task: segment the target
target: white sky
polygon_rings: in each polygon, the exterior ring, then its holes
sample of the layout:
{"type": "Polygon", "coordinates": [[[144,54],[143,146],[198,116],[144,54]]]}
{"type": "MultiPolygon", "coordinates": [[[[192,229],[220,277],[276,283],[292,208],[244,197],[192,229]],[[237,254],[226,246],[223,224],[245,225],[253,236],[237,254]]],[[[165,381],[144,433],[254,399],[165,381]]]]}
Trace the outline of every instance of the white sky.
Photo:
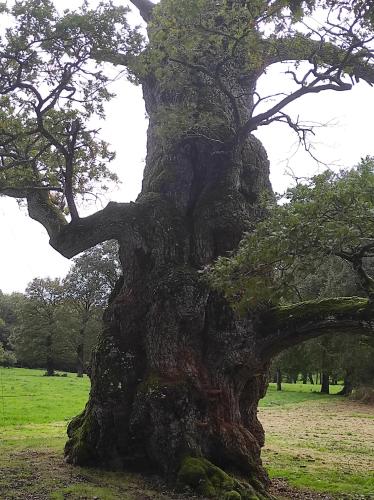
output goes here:
{"type": "MultiPolygon", "coordinates": [[[[374,155],[373,133],[372,122],[374,114],[374,89],[361,82],[348,92],[326,92],[322,94],[308,96],[286,109],[306,120],[323,123],[332,122],[330,126],[318,130],[318,134],[314,139],[315,154],[322,160],[332,166],[347,167],[353,166],[365,155],[374,155]]],[[[24,290],[27,284],[35,277],[64,276],[70,267],[70,262],[61,256],[48,245],[48,237],[43,227],[29,218],[24,209],[20,209],[14,199],[2,197],[0,201],[0,289],[5,293],[24,290]]],[[[107,117],[102,126],[103,136],[117,152],[117,158],[112,166],[119,176],[122,182],[114,191],[108,194],[108,199],[119,201],[134,200],[140,190],[146,150],[146,131],[147,125],[140,88],[132,86],[125,81],[115,83],[117,96],[107,107],[107,117]]],[[[297,142],[295,134],[285,125],[275,124],[259,130],[256,134],[262,141],[267,150],[271,164],[271,179],[275,190],[282,191],[291,182],[284,171],[289,168],[298,176],[310,175],[321,169],[306,153],[300,150],[295,154],[297,142]]],[[[265,94],[270,94],[272,88],[279,88],[283,77],[278,67],[273,67],[260,83],[265,94]]],[[[77,5],[76,1],[56,0],[56,4],[66,7],[77,5]]],[[[103,207],[108,200],[102,200],[103,207]]]]}

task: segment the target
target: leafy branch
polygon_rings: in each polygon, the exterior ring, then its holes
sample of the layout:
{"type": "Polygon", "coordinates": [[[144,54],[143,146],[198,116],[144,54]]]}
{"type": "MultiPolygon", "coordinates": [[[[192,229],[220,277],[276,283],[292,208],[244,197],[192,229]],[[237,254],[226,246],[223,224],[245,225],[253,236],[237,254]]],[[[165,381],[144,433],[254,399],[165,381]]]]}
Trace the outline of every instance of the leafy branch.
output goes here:
{"type": "Polygon", "coordinates": [[[278,304],[290,302],[294,295],[294,289],[300,279],[318,270],[320,263],[332,256],[342,259],[351,265],[370,301],[373,301],[374,282],[366,265],[366,259],[372,256],[374,247],[374,159],[366,158],[354,169],[337,173],[329,171],[299,183],[286,191],[281,204],[275,204],[269,200],[265,204],[269,216],[244,238],[237,253],[230,257],[220,257],[207,275],[213,287],[223,291],[230,301],[241,311],[255,308],[262,304],[278,304]]]}
{"type": "Polygon", "coordinates": [[[90,10],[85,2],[79,11],[66,11],[60,17],[50,0],[37,1],[17,1],[11,9],[3,8],[2,13],[13,17],[14,25],[6,30],[0,41],[0,194],[26,199],[34,215],[44,213],[41,219],[45,222],[49,214],[52,219],[56,216],[56,208],[60,211],[58,227],[66,214],[70,214],[72,220],[79,220],[76,196],[92,192],[98,181],[117,181],[116,176],[108,169],[108,164],[114,157],[107,144],[98,138],[98,130],[90,129],[87,124],[92,116],[104,117],[104,103],[114,96],[107,90],[111,79],[104,74],[101,63],[94,63],[92,56],[105,49],[105,53],[119,49],[130,57],[136,56],[142,45],[142,38],[136,30],[131,30],[126,21],[127,9],[115,7],[111,2],[101,2],[96,10],[90,10]],[[49,197],[49,191],[56,194],[49,197]],[[37,211],[38,199],[41,204],[37,211]]]}

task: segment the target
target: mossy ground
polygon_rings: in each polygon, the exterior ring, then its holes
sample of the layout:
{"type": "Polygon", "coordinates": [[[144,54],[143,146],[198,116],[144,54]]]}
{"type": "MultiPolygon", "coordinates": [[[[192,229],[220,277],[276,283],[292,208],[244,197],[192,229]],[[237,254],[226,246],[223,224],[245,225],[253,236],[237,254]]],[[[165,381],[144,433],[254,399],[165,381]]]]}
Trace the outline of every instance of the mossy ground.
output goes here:
{"type": "MultiPolygon", "coordinates": [[[[0,500],[94,499],[107,500],[131,500],[193,498],[193,496],[180,494],[165,490],[165,486],[156,479],[133,474],[103,471],[87,468],[70,466],[63,461],[63,449],[66,439],[66,428],[69,418],[83,409],[88,395],[89,379],[79,379],[75,376],[51,378],[44,377],[41,370],[0,369],[0,500]]],[[[330,492],[329,496],[303,496],[298,488],[283,498],[338,498],[373,498],[374,485],[370,468],[374,466],[374,412],[373,407],[348,401],[337,396],[322,396],[313,392],[319,390],[317,386],[290,385],[284,384],[284,391],[277,393],[272,385],[265,399],[261,402],[260,417],[266,429],[267,440],[263,455],[264,462],[272,478],[282,478],[295,487],[318,491],[330,492]]],[[[235,489],[225,491],[226,498],[235,500],[238,496],[235,489]]]]}

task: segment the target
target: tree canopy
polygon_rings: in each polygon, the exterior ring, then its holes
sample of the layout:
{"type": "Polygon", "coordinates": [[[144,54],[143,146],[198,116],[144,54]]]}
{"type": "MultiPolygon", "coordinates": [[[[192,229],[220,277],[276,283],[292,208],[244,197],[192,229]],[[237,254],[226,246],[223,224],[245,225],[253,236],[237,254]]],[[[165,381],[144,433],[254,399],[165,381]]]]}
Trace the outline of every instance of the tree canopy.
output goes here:
{"type": "Polygon", "coordinates": [[[372,299],[373,293],[373,280],[367,271],[367,260],[373,257],[374,241],[374,226],[372,216],[374,212],[374,160],[366,157],[356,168],[339,172],[327,171],[310,179],[301,180],[276,200],[268,199],[266,205],[267,216],[243,240],[238,251],[231,257],[223,257],[219,258],[210,275],[212,284],[225,291],[228,297],[241,308],[252,307],[264,301],[276,304],[289,302],[295,295],[295,288],[301,279],[316,272],[324,261],[334,256],[350,263],[367,295],[372,299]]]}
{"type": "Polygon", "coordinates": [[[86,1],[78,11],[65,11],[60,16],[52,1],[46,0],[32,1],[17,1],[12,8],[1,7],[2,16],[10,25],[2,36],[0,42],[0,160],[0,190],[3,194],[28,200],[30,214],[34,205],[40,203],[48,206],[53,219],[59,224],[65,224],[64,214],[69,214],[73,220],[79,216],[75,200],[76,196],[86,196],[106,187],[107,181],[116,181],[116,176],[108,169],[108,164],[114,157],[107,144],[98,137],[98,130],[90,127],[90,117],[104,117],[104,103],[114,96],[106,89],[110,79],[103,70],[103,65],[94,61],[94,57],[117,50],[124,50],[129,56],[138,52],[142,39],[135,29],[130,29],[126,20],[127,8],[114,7],[111,2],[101,3],[97,9],[90,9],[86,1]]]}

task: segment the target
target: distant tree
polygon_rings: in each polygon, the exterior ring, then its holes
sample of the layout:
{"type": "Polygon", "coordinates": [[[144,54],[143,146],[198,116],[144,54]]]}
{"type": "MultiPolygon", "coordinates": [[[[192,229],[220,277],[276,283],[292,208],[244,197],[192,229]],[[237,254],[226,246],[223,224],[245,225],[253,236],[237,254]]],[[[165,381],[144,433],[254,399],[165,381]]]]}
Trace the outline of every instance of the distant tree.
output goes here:
{"type": "Polygon", "coordinates": [[[12,337],[16,328],[19,323],[19,313],[25,298],[23,294],[19,293],[5,294],[0,291],[0,317],[2,320],[0,323],[0,341],[7,350],[12,350],[12,337]]]}
{"type": "Polygon", "coordinates": [[[0,342],[2,342],[4,335],[3,330],[4,332],[5,324],[4,320],[0,317],[0,334],[1,332],[0,342]]]}
{"type": "Polygon", "coordinates": [[[21,311],[21,324],[16,339],[16,350],[19,354],[18,357],[46,367],[46,375],[53,376],[55,372],[56,362],[56,350],[61,347],[61,330],[59,327],[59,309],[63,299],[62,288],[60,280],[47,278],[46,279],[36,278],[26,288],[25,295],[27,299],[21,311]]]}
{"type": "MultiPolygon", "coordinates": [[[[88,356],[94,345],[102,324],[103,309],[120,275],[119,268],[118,245],[114,242],[109,241],[86,252],[75,259],[71,270],[63,281],[56,279],[35,279],[28,285],[25,295],[0,296],[0,307],[7,305],[8,317],[12,317],[15,324],[13,333],[7,331],[7,338],[13,341],[20,364],[28,366],[45,366],[48,375],[53,375],[56,367],[67,369],[77,369],[78,376],[82,376],[88,356]],[[17,309],[16,301],[21,302],[17,309]]],[[[0,323],[0,332],[7,326],[0,323]]]]}
{"type": "Polygon", "coordinates": [[[95,338],[101,325],[101,318],[103,309],[107,304],[110,295],[121,273],[118,252],[118,244],[113,241],[108,241],[86,251],[74,260],[74,264],[62,284],[64,291],[64,298],[70,305],[77,317],[78,325],[78,332],[72,339],[75,347],[77,358],[77,373],[79,377],[83,376],[85,361],[85,349],[87,333],[90,329],[91,347],[93,338],[95,338]]]}
{"type": "Polygon", "coordinates": [[[311,367],[312,365],[309,351],[308,351],[306,342],[285,350],[273,359],[271,367],[271,371],[274,375],[275,380],[279,385],[277,390],[281,390],[280,384],[284,378],[288,382],[296,383],[300,374],[308,376],[313,369],[311,367]]]}
{"type": "MultiPolygon", "coordinates": [[[[329,383],[338,379],[344,381],[344,387],[340,394],[345,395],[351,394],[353,388],[363,383],[368,384],[370,369],[366,360],[371,353],[369,338],[362,336],[352,338],[349,333],[323,336],[300,344],[284,351],[273,360],[271,370],[275,380],[277,366],[284,376],[292,378],[300,374],[304,383],[308,381],[314,383],[313,374],[317,374],[320,382],[324,381],[320,390],[326,394],[329,390],[329,383]],[[362,347],[366,345],[366,352],[362,347]]],[[[295,276],[294,293],[291,293],[290,301],[295,302],[341,296],[350,297],[365,294],[359,278],[350,264],[338,257],[330,255],[320,262],[317,268],[308,272],[295,276]]],[[[368,273],[372,274],[373,262],[372,257],[368,256],[364,263],[368,273]]]]}
{"type": "MultiPolygon", "coordinates": [[[[0,366],[10,367],[15,365],[17,361],[16,357],[14,353],[14,352],[4,349],[3,345],[0,341],[0,366]]],[[[0,321],[0,326],[1,324],[1,319],[0,321]]]]}

